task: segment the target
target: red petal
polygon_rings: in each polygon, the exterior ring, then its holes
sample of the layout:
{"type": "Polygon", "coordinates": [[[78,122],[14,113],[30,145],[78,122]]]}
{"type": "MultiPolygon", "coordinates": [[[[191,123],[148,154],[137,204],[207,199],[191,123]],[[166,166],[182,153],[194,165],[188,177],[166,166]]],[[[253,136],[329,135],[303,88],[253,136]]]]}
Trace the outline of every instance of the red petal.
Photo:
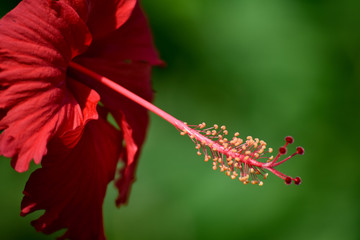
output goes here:
{"type": "Polygon", "coordinates": [[[121,149],[121,133],[101,118],[99,120],[91,121],[86,125],[84,133],[76,147],[70,150],[57,142],[53,141],[49,143],[49,154],[45,156],[42,162],[42,168],[35,171],[31,176],[25,188],[21,214],[25,215],[36,210],[45,209],[45,213],[31,224],[39,231],[49,234],[64,228],[68,229],[62,238],[81,239],[105,239],[103,227],[102,207],[107,185],[114,177],[116,166],[121,149]]]}
{"type": "Polygon", "coordinates": [[[137,1],[135,0],[109,0],[105,1],[101,0],[92,0],[89,6],[90,14],[88,19],[87,24],[94,38],[94,39],[98,39],[117,29],[125,23],[128,19],[132,12],[137,1]]]}
{"type": "MultiPolygon", "coordinates": [[[[94,88],[100,94],[102,103],[112,114],[120,127],[122,128],[126,145],[126,152],[121,159],[124,161],[124,167],[121,171],[121,178],[115,183],[119,189],[119,196],[116,203],[119,205],[127,202],[131,185],[134,180],[134,173],[136,169],[137,161],[145,138],[148,125],[148,111],[136,103],[91,79],[74,72],[78,79],[83,81],[94,88]]],[[[81,59],[80,64],[89,68],[98,73],[106,76],[138,95],[150,101],[153,95],[150,82],[150,76],[151,66],[147,63],[141,62],[123,63],[119,63],[96,59],[81,59]]]]}
{"type": "Polygon", "coordinates": [[[131,61],[146,61],[153,65],[160,65],[164,63],[159,58],[158,54],[154,46],[151,32],[148,26],[147,20],[138,3],[134,9],[128,21],[118,29],[106,37],[101,39],[95,39],[90,47],[82,57],[91,58],[101,58],[116,61],[130,60],[131,61]]]}
{"type": "Polygon", "coordinates": [[[26,171],[32,158],[38,164],[46,151],[46,143],[54,136],[64,136],[64,141],[73,146],[81,135],[81,129],[87,120],[97,118],[96,110],[94,105],[99,99],[96,93],[85,86],[69,89],[66,80],[66,70],[68,63],[72,58],[85,50],[91,41],[91,37],[86,26],[74,9],[61,1],[24,0],[0,21],[0,130],[4,130],[0,137],[0,154],[13,158],[12,164],[18,172],[26,171]],[[79,104],[80,99],[88,99],[87,103],[79,104]],[[70,134],[70,130],[77,130],[70,134]]]}
{"type": "MultiPolygon", "coordinates": [[[[150,101],[152,100],[152,92],[150,80],[151,64],[162,64],[153,45],[151,34],[145,17],[138,4],[128,21],[121,27],[112,34],[105,38],[100,40],[95,40],[88,51],[74,60],[92,70],[109,78],[135,93],[150,101]]],[[[137,163],[141,148],[145,138],[148,125],[148,112],[144,108],[98,83],[77,74],[78,79],[85,82],[100,94],[102,103],[111,111],[119,125],[122,128],[126,145],[126,152],[123,156],[124,166],[121,172],[121,177],[116,183],[119,190],[119,196],[117,200],[117,206],[127,202],[131,185],[134,180],[137,163]]]]}
{"type": "Polygon", "coordinates": [[[125,112],[122,114],[119,112],[113,112],[114,117],[119,123],[120,116],[122,116],[121,121],[121,127],[123,131],[125,143],[126,143],[126,152],[123,154],[122,159],[124,165],[122,169],[120,169],[120,178],[116,181],[115,185],[118,187],[119,195],[116,201],[117,207],[128,202],[130,192],[132,184],[135,180],[135,173],[142,146],[144,142],[149,121],[148,112],[140,107],[133,106],[131,107],[135,107],[136,115],[134,112],[130,114],[125,112]],[[130,120],[125,117],[130,116],[130,120]]]}

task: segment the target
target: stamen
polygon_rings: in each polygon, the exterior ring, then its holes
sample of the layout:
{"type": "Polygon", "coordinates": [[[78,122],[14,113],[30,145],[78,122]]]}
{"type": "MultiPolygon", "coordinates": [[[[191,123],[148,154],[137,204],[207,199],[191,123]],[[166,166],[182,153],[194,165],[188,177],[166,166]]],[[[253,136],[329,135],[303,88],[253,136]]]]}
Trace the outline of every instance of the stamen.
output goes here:
{"type": "MultiPolygon", "coordinates": [[[[273,168],[287,161],[296,155],[305,153],[302,147],[297,147],[297,151],[291,155],[280,161],[278,161],[281,157],[287,153],[286,145],[293,143],[294,139],[288,135],[285,139],[285,145],[279,148],[279,152],[275,158],[273,156],[265,157],[266,153],[270,153],[274,150],[270,148],[265,152],[266,146],[266,142],[257,138],[253,139],[251,136],[247,136],[245,142],[240,138],[238,138],[239,134],[234,134],[234,138],[230,141],[220,135],[220,131],[213,134],[216,124],[214,126],[205,130],[200,130],[196,125],[191,129],[187,129],[188,135],[194,136],[195,144],[201,141],[203,148],[209,148],[213,159],[221,163],[220,167],[220,171],[231,177],[231,179],[235,179],[237,175],[240,175],[239,180],[245,184],[250,183],[262,186],[263,182],[259,180],[259,177],[266,179],[269,175],[263,171],[268,170],[284,180],[286,184],[290,184],[293,182],[298,186],[301,182],[300,177],[292,178],[273,168]],[[259,159],[265,159],[267,162],[260,162],[259,159]],[[209,130],[212,134],[208,134],[209,130]]],[[[226,127],[222,125],[221,130],[225,131],[226,127]]],[[[215,171],[218,168],[212,167],[215,171]]]]}

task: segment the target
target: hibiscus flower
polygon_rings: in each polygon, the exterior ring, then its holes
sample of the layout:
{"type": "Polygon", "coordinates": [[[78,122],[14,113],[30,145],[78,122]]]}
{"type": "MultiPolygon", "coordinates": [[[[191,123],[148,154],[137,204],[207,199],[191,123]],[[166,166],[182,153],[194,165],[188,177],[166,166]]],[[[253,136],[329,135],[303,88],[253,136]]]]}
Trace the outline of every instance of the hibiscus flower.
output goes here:
{"type": "Polygon", "coordinates": [[[113,180],[119,158],[125,165],[120,171],[120,177],[115,183],[120,193],[115,203],[119,206],[127,202],[137,162],[145,136],[148,123],[148,109],[173,124],[183,135],[188,135],[195,144],[198,156],[203,155],[205,162],[212,160],[212,169],[223,172],[232,179],[237,179],[244,184],[264,185],[262,180],[267,178],[269,171],[284,180],[286,184],[294,183],[298,186],[301,182],[300,177],[291,178],[275,168],[293,157],[304,153],[303,147],[297,147],[296,152],[280,160],[287,152],[287,146],[294,142],[289,135],[275,157],[267,155],[273,152],[264,141],[249,136],[243,141],[236,132],[230,139],[225,126],[208,126],[204,123],[196,125],[188,125],[151,104],[152,96],[150,81],[151,66],[163,64],[158,57],[143,13],[135,0],[110,0],[105,2],[100,0],[24,0],[0,21],[0,131],[0,154],[11,158],[11,164],[18,173],[28,170],[31,160],[43,166],[31,174],[24,191],[21,216],[44,208],[45,213],[32,223],[37,230],[49,234],[65,228],[65,233],[59,239],[104,239],[102,205],[108,183],[113,180]],[[115,126],[108,121],[110,114],[115,120],[115,126]]]}
{"type": "Polygon", "coordinates": [[[137,163],[148,125],[148,115],[147,110],[110,89],[71,68],[73,62],[110,78],[117,83],[148,100],[152,101],[152,91],[150,83],[151,66],[161,64],[152,42],[151,34],[145,17],[136,0],[23,0],[20,4],[0,20],[0,154],[10,158],[12,167],[19,172],[27,171],[32,160],[43,167],[34,171],[27,182],[21,207],[21,215],[26,215],[37,210],[44,209],[44,215],[31,223],[37,230],[49,234],[66,227],[66,231],[60,239],[104,239],[102,212],[102,206],[107,184],[114,179],[119,157],[124,164],[116,183],[119,194],[116,202],[118,206],[127,202],[137,163]],[[107,120],[111,114],[116,122],[115,126],[107,120]]]}

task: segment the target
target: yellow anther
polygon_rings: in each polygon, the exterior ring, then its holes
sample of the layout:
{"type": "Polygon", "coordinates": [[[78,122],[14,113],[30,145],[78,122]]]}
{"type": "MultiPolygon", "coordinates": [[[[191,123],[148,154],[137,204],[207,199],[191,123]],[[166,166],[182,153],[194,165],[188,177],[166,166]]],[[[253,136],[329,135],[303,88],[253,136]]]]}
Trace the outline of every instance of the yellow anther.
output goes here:
{"type": "Polygon", "coordinates": [[[251,151],[245,151],[245,155],[250,155],[251,153],[251,151]]]}
{"type": "Polygon", "coordinates": [[[244,144],[242,147],[243,150],[246,150],[247,148],[244,144]]]}
{"type": "Polygon", "coordinates": [[[218,129],[218,125],[216,124],[214,124],[214,128],[217,129],[218,129]]]}
{"type": "Polygon", "coordinates": [[[205,139],[204,141],[203,139],[201,142],[202,145],[205,145],[206,143],[205,139]]]}
{"type": "Polygon", "coordinates": [[[271,156],[267,159],[272,160],[273,160],[273,158],[275,157],[271,156]]]}
{"type": "Polygon", "coordinates": [[[201,145],[199,144],[197,144],[195,148],[198,149],[200,149],[201,145]]]}
{"type": "Polygon", "coordinates": [[[215,136],[217,132],[215,131],[217,130],[212,130],[212,135],[215,136]]]}
{"type": "Polygon", "coordinates": [[[268,175],[268,173],[265,173],[263,178],[266,179],[267,179],[268,175]]]}
{"type": "Polygon", "coordinates": [[[198,150],[197,155],[199,155],[200,157],[201,153],[200,150],[199,152],[198,150]]]}
{"type": "Polygon", "coordinates": [[[236,162],[235,161],[234,167],[237,168],[239,164],[236,162]]]}
{"type": "Polygon", "coordinates": [[[228,131],[226,130],[223,131],[224,135],[228,135],[228,131]]]}
{"type": "Polygon", "coordinates": [[[219,158],[218,161],[220,164],[222,162],[222,158],[219,158]]]}
{"type": "Polygon", "coordinates": [[[263,182],[261,180],[258,185],[261,186],[263,186],[263,182]]]}
{"type": "Polygon", "coordinates": [[[213,160],[215,163],[218,159],[218,157],[214,157],[213,160]]]}
{"type": "Polygon", "coordinates": [[[206,135],[211,135],[211,131],[207,130],[209,131],[206,131],[206,135]]]}
{"type": "Polygon", "coordinates": [[[227,161],[231,161],[232,159],[231,155],[230,157],[229,155],[226,159],[227,161]]]}
{"type": "Polygon", "coordinates": [[[190,135],[190,138],[193,139],[196,137],[194,135],[190,135]]]}
{"type": "Polygon", "coordinates": [[[183,136],[186,135],[187,132],[185,131],[183,131],[179,133],[183,136]]]}
{"type": "Polygon", "coordinates": [[[213,166],[212,168],[213,170],[217,170],[217,166],[213,166]]]}
{"type": "Polygon", "coordinates": [[[244,159],[244,161],[247,161],[249,158],[249,156],[245,156],[244,159]]]}
{"type": "Polygon", "coordinates": [[[260,183],[258,181],[254,180],[252,180],[251,183],[252,184],[254,185],[260,183]]]}
{"type": "Polygon", "coordinates": [[[222,130],[225,130],[226,128],[223,124],[221,127],[222,130]]]}
{"type": "Polygon", "coordinates": [[[189,123],[186,122],[182,122],[186,125],[189,123]]]}
{"type": "Polygon", "coordinates": [[[229,175],[230,177],[231,173],[230,171],[226,171],[225,175],[226,174],[228,177],[229,175]]]}
{"type": "Polygon", "coordinates": [[[233,180],[237,177],[235,175],[231,175],[231,179],[233,180]]]}
{"type": "Polygon", "coordinates": [[[224,138],[223,141],[226,142],[229,140],[226,138],[224,138]]]}
{"type": "Polygon", "coordinates": [[[249,176],[250,175],[245,175],[247,176],[239,177],[239,181],[244,182],[248,180],[249,176]]]}
{"type": "Polygon", "coordinates": [[[248,140],[252,140],[252,136],[247,136],[246,140],[247,139],[248,140]]]}
{"type": "Polygon", "coordinates": [[[240,158],[239,157],[235,157],[236,162],[237,161],[240,161],[240,158]]]}
{"type": "Polygon", "coordinates": [[[236,137],[239,136],[239,132],[237,132],[233,135],[236,137]]]}
{"type": "Polygon", "coordinates": [[[273,152],[273,148],[268,148],[268,152],[271,153],[273,152]]]}
{"type": "Polygon", "coordinates": [[[251,174],[252,172],[252,175],[255,171],[254,168],[250,168],[249,170],[251,174]]]}
{"type": "Polygon", "coordinates": [[[244,186],[245,185],[249,183],[249,181],[247,180],[245,181],[243,181],[244,186]]]}
{"type": "Polygon", "coordinates": [[[228,161],[228,165],[232,165],[233,163],[233,161],[228,161]]]}
{"type": "Polygon", "coordinates": [[[261,171],[258,169],[256,169],[255,174],[259,175],[260,173],[261,175],[261,171]]]}
{"type": "Polygon", "coordinates": [[[257,154],[256,152],[254,155],[255,158],[258,158],[259,156],[258,152],[257,154]]]}

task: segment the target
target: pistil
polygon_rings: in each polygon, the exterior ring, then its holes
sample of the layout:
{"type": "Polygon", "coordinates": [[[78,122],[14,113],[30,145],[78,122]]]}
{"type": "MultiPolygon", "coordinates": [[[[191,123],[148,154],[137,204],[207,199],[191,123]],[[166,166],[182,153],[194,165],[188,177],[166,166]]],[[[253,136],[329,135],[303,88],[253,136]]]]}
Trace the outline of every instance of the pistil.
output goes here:
{"type": "Polygon", "coordinates": [[[204,155],[205,162],[213,159],[213,170],[219,169],[232,179],[238,179],[245,184],[252,183],[260,186],[264,185],[260,178],[266,179],[268,175],[264,170],[268,170],[285,181],[286,185],[293,182],[298,186],[301,182],[300,176],[293,178],[282,173],[275,169],[275,167],[287,161],[296,155],[301,155],[305,153],[302,147],[297,147],[297,151],[291,155],[280,161],[279,160],[281,156],[286,154],[287,150],[287,145],[293,143],[293,138],[289,136],[285,138],[286,144],[280,148],[276,157],[266,155],[271,153],[274,149],[270,148],[266,151],[266,143],[258,138],[253,139],[250,135],[244,140],[238,137],[240,133],[235,133],[231,140],[227,139],[228,131],[224,125],[220,127],[216,124],[207,128],[205,122],[194,126],[181,121],[144,99],[109,79],[81,65],[71,61],[69,65],[71,69],[81,73],[106,86],[140,105],[159,116],[171,124],[180,131],[181,135],[188,135],[193,142],[195,143],[198,155],[204,155]],[[263,158],[265,162],[258,161],[263,158]]]}

